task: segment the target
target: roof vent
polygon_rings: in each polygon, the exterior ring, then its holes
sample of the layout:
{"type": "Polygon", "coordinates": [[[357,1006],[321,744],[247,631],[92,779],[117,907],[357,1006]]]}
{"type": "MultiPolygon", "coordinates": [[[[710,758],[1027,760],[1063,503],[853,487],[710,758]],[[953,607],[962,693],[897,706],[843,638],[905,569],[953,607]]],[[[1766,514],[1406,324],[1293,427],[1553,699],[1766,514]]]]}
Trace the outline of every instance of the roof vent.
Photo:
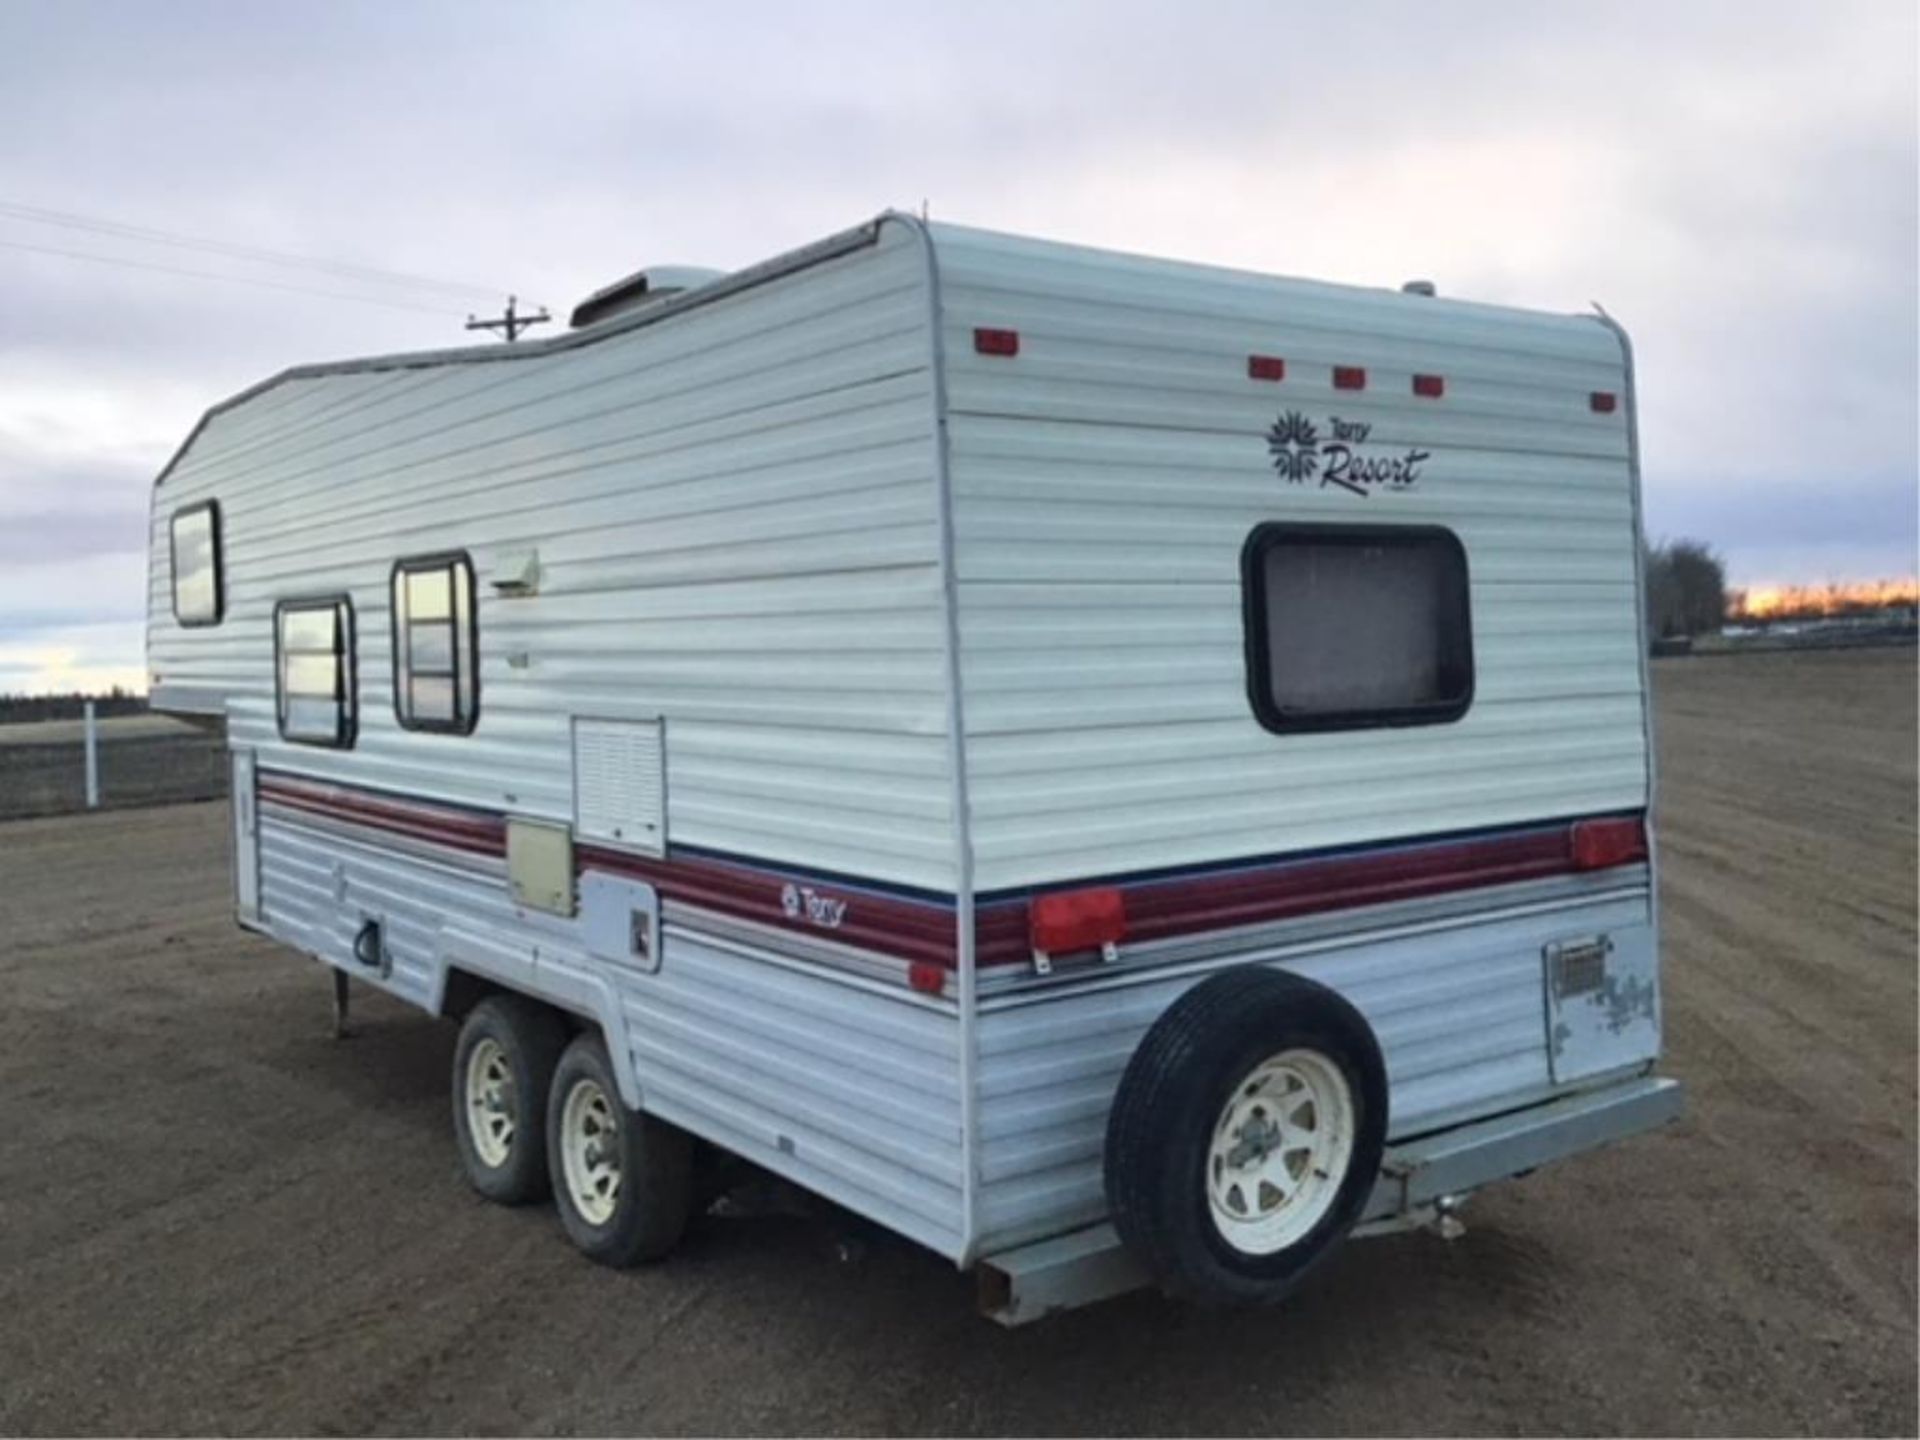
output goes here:
{"type": "Polygon", "coordinates": [[[1437,293],[1436,286],[1431,280],[1421,279],[1414,279],[1406,282],[1400,287],[1402,292],[1407,294],[1434,297],[1437,293]]]}
{"type": "Polygon", "coordinates": [[[576,329],[586,327],[712,282],[727,272],[706,267],[688,266],[657,266],[637,272],[597,291],[579,304],[572,313],[569,324],[576,329]]]}

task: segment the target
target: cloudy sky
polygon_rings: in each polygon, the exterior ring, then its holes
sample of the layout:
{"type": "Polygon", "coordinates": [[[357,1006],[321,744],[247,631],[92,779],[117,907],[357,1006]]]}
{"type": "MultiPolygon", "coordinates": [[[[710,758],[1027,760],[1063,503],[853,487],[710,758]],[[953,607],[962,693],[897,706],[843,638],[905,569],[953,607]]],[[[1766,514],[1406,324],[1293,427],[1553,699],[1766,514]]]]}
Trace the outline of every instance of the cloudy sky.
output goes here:
{"type": "Polygon", "coordinates": [[[208,405],[290,363],[459,342],[465,313],[513,290],[556,309],[643,263],[745,264],[897,205],[975,225],[1369,285],[1432,276],[1448,294],[1569,311],[1601,300],[1637,337],[1650,529],[1717,544],[1739,583],[1909,576],[1916,568],[1916,31],[1911,0],[1811,4],[1132,3],[550,4],[0,0],[0,691],[139,681],[145,509],[151,478],[208,405]],[[320,258],[336,268],[294,268],[161,241],[150,232],[320,258]],[[414,284],[376,282],[351,267],[408,274],[414,284]]]}

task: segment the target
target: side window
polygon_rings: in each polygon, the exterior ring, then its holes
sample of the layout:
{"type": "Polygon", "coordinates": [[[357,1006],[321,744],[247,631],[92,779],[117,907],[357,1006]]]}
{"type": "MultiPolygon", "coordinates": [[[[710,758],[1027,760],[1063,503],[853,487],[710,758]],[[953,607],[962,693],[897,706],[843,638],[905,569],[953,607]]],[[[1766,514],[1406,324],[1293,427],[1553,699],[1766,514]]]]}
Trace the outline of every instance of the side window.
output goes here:
{"type": "Polygon", "coordinates": [[[470,734],[478,719],[477,631],[473,567],[466,554],[446,554],[402,560],[396,564],[392,578],[394,700],[397,719],[403,728],[457,734],[470,734]]]}
{"type": "Polygon", "coordinates": [[[1262,726],[1279,733],[1442,723],[1459,718],[1471,704],[1474,682],[1467,558],[1454,533],[1431,526],[1274,524],[1255,529],[1242,556],[1250,700],[1262,726]]]}
{"type": "Polygon", "coordinates": [[[354,618],[351,602],[345,595],[320,598],[283,601],[275,615],[278,725],[281,735],[289,741],[338,748],[352,747],[357,725],[354,662],[354,618]]]}
{"type": "Polygon", "coordinates": [[[176,510],[170,522],[170,544],[172,579],[172,605],[175,618],[182,626],[206,626],[218,624],[223,617],[224,597],[219,505],[211,500],[176,510]]]}

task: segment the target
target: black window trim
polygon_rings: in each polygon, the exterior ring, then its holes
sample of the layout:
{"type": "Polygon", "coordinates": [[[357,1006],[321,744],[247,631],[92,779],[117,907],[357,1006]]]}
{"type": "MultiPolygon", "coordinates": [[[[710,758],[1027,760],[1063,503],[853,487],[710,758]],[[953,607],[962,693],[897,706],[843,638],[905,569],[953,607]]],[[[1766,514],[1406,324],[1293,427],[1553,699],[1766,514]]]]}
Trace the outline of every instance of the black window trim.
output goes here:
{"type": "Polygon", "coordinates": [[[273,650],[277,732],[285,742],[319,748],[347,750],[356,747],[359,711],[357,663],[357,619],[351,594],[345,591],[283,598],[276,602],[273,614],[273,650]],[[315,611],[330,608],[339,609],[344,626],[340,672],[342,693],[335,698],[340,707],[336,739],[332,742],[288,734],[282,620],[286,610],[315,611]]]}
{"type": "MultiPolygon", "coordinates": [[[[396,722],[405,731],[461,736],[471,735],[477,727],[481,709],[481,691],[478,634],[479,589],[477,572],[470,553],[461,548],[399,558],[390,569],[388,584],[392,705],[396,722]],[[401,575],[448,568],[463,563],[466,567],[468,588],[467,641],[471,658],[472,706],[465,720],[450,722],[409,719],[401,703],[401,691],[398,580],[401,575]]],[[[457,642],[451,646],[453,691],[456,713],[459,706],[460,669],[459,646],[457,642]]],[[[450,590],[450,606],[456,616],[458,605],[453,605],[450,590]]],[[[458,623],[450,615],[450,626],[458,623]]]]}
{"type": "Polygon", "coordinates": [[[169,583],[172,614],[177,624],[184,628],[205,628],[222,624],[225,611],[223,535],[223,517],[219,502],[215,498],[175,508],[169,519],[169,552],[170,564],[169,583]],[[214,612],[211,618],[189,619],[182,617],[179,610],[177,526],[181,519],[202,511],[209,512],[212,524],[212,560],[214,576],[214,612]]]}
{"type": "Polygon", "coordinates": [[[1468,712],[1474,699],[1477,677],[1473,640],[1470,567],[1466,548],[1454,531],[1441,525],[1341,522],[1271,521],[1255,526],[1242,549],[1242,590],[1247,692],[1254,714],[1263,728],[1278,735],[1383,728],[1399,728],[1456,722],[1468,712]],[[1270,653],[1263,566],[1268,549],[1290,540],[1355,545],[1436,541],[1451,549],[1457,559],[1460,579],[1460,611],[1456,618],[1462,638],[1465,679],[1464,692],[1441,702],[1388,708],[1289,714],[1275,704],[1268,666],[1270,653]]]}

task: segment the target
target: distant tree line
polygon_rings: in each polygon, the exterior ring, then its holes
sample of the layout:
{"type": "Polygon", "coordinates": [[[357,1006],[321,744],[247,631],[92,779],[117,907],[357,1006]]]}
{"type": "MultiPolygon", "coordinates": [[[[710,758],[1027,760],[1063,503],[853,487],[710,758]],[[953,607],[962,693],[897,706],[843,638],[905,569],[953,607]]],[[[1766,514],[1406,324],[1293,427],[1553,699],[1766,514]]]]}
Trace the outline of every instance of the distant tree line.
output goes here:
{"type": "Polygon", "coordinates": [[[1726,620],[1728,598],[1724,562],[1710,546],[1697,540],[1684,539],[1648,544],[1645,557],[1647,624],[1648,634],[1656,639],[1689,636],[1718,631],[1726,620]]]}
{"type": "Polygon", "coordinates": [[[83,692],[26,695],[0,694],[0,724],[81,718],[85,701],[91,699],[95,702],[97,714],[102,717],[143,713],[148,709],[146,697],[131,694],[118,685],[105,695],[89,695],[83,692]]]}

